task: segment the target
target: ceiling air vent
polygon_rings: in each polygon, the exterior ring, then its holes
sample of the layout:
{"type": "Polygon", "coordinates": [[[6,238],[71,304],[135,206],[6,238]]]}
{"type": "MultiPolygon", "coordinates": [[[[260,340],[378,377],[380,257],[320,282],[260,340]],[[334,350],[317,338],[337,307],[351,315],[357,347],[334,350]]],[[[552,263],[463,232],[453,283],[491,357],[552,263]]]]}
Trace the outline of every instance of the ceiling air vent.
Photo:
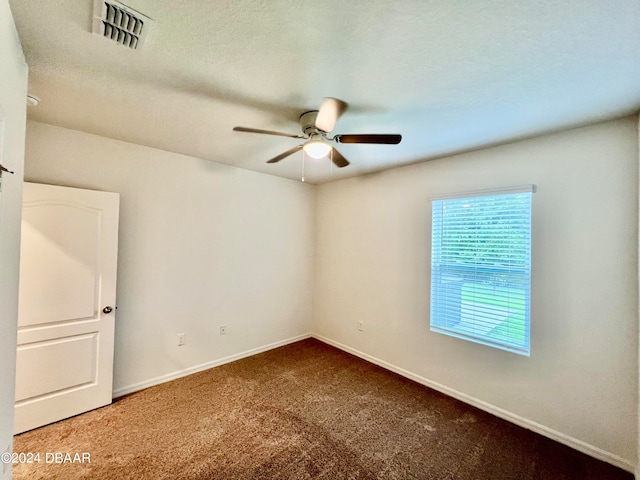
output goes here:
{"type": "Polygon", "coordinates": [[[150,18],[121,3],[114,0],[94,0],[93,29],[93,33],[102,36],[119,44],[133,49],[137,49],[141,47],[150,27],[151,22],[150,18]]]}

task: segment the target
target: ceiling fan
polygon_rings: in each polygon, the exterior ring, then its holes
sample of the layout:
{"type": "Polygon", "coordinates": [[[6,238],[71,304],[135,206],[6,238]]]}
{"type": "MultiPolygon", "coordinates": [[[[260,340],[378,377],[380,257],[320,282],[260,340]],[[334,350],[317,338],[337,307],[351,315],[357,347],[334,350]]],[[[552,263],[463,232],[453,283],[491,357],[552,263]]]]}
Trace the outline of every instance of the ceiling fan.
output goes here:
{"type": "Polygon", "coordinates": [[[313,158],[320,159],[331,153],[330,157],[335,166],[342,168],[351,163],[333,146],[328,142],[333,141],[340,143],[381,144],[399,144],[403,136],[396,134],[337,134],[332,137],[328,136],[335,126],[337,121],[347,108],[347,103],[335,98],[325,97],[319,110],[314,110],[303,113],[299,119],[303,134],[294,134],[237,126],[233,128],[233,131],[282,136],[307,140],[302,144],[294,147],[270,159],[266,163],[275,163],[301,150],[313,158]]]}

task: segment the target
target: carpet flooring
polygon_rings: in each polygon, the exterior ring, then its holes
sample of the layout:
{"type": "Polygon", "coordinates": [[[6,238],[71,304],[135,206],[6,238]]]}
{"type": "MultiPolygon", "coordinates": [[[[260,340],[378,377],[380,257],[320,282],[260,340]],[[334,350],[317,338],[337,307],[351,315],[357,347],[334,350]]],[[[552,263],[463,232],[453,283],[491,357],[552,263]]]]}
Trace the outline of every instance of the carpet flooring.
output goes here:
{"type": "Polygon", "coordinates": [[[530,480],[631,480],[633,475],[514,425],[315,340],[309,339],[192,375],[117,399],[112,405],[16,436],[14,452],[41,452],[41,463],[15,465],[13,479],[96,479],[105,480],[140,479],[203,480],[264,479],[337,479],[530,480]],[[45,452],[75,453],[90,453],[90,463],[45,463],[45,452]]]}

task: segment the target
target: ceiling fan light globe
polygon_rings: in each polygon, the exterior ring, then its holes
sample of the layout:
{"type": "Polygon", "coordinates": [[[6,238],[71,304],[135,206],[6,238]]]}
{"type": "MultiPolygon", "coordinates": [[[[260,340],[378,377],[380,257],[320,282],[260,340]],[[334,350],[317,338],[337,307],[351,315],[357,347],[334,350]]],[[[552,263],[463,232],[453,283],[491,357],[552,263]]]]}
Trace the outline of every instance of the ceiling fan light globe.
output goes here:
{"type": "Polygon", "coordinates": [[[319,140],[310,140],[304,144],[303,148],[305,153],[309,156],[315,159],[319,159],[327,156],[330,151],[332,147],[327,143],[323,141],[319,140]]]}

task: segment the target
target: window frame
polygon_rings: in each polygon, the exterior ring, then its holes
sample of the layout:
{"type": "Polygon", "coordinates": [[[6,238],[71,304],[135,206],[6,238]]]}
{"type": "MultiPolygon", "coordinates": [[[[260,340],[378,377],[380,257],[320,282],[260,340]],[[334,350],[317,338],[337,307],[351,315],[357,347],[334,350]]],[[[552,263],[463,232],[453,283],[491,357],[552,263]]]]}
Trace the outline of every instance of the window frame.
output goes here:
{"type": "MultiPolygon", "coordinates": [[[[430,200],[431,209],[430,308],[430,331],[530,357],[530,320],[532,219],[534,184],[482,190],[433,196],[430,200]],[[503,232],[492,223],[484,229],[473,221],[490,219],[491,211],[479,199],[483,197],[492,197],[497,199],[501,196],[529,194],[527,205],[517,209],[517,218],[508,221],[505,231],[527,236],[523,251],[522,237],[518,237],[520,241],[507,239],[508,248],[517,248],[520,252],[512,258],[511,253],[503,255],[509,260],[505,263],[483,259],[466,260],[454,259],[457,255],[461,258],[463,249],[447,250],[442,254],[442,247],[447,228],[443,211],[446,202],[451,201],[450,206],[462,199],[476,199],[482,209],[479,214],[462,217],[462,228],[470,231],[495,234],[503,232]],[[492,333],[498,326],[508,334],[492,333]],[[478,333],[484,322],[485,332],[478,333]],[[522,342],[520,328],[525,335],[522,342]],[[509,302],[498,307],[498,302],[509,302]],[[502,286],[496,286],[499,278],[502,286]],[[462,320],[463,315],[467,316],[467,320],[462,320]],[[487,293],[491,288],[494,293],[487,293]],[[448,276],[445,282],[443,275],[448,276]]],[[[504,243],[483,244],[476,252],[487,254],[499,247],[503,247],[504,243]]],[[[460,228],[448,225],[449,234],[460,228]]],[[[505,237],[496,237],[498,242],[505,242],[505,237]]]]}

